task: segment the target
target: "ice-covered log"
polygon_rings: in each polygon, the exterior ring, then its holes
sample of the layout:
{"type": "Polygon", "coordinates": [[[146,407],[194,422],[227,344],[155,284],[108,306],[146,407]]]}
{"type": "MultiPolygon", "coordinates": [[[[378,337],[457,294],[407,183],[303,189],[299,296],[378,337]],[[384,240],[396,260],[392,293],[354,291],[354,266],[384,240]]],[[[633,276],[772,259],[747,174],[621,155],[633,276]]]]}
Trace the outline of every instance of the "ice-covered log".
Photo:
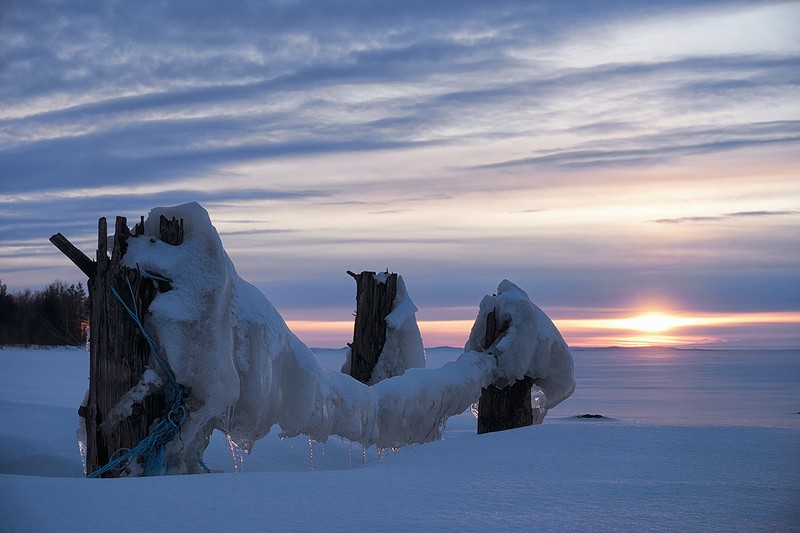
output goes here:
{"type": "Polygon", "coordinates": [[[534,390],[542,409],[551,409],[571,395],[575,388],[574,365],[570,350],[556,327],[545,313],[531,301],[524,291],[508,280],[504,280],[499,286],[496,295],[483,297],[479,312],[465,347],[465,351],[485,351],[497,357],[497,376],[493,384],[500,389],[528,376],[533,379],[534,390]],[[488,315],[494,311],[497,323],[508,324],[508,328],[497,341],[486,350],[483,345],[488,315]]]}
{"type": "Polygon", "coordinates": [[[398,274],[396,293],[391,312],[385,319],[387,327],[386,341],[370,381],[373,384],[390,377],[401,375],[411,368],[424,368],[426,361],[422,338],[416,320],[417,308],[410,297],[403,277],[398,274]]]}
{"type": "MultiPolygon", "coordinates": [[[[145,224],[144,235],[130,239],[126,262],[172,280],[172,290],[156,295],[145,326],[158,340],[178,382],[192,389],[187,405],[188,415],[181,429],[181,438],[169,443],[165,458],[171,473],[200,471],[200,461],[213,429],[220,429],[247,451],[277,423],[286,435],[306,434],[322,442],[335,433],[368,446],[390,447],[439,439],[447,417],[461,413],[480,396],[481,389],[494,381],[533,371],[552,405],[568,394],[559,364],[563,362],[553,325],[540,313],[524,306],[522,292],[506,281],[501,286],[499,308],[512,322],[507,334],[488,350],[468,348],[457,360],[435,370],[412,368],[369,387],[344,374],[327,369],[287,327],[282,317],[261,292],[238,276],[204,208],[194,203],[170,208],[153,208],[145,224]],[[184,239],[181,246],[168,246],[156,238],[160,216],[184,219],[184,239]]],[[[391,320],[400,331],[413,315],[412,305],[402,299],[391,320]]],[[[482,303],[478,321],[485,315],[482,303]]]]}
{"type": "MultiPolygon", "coordinates": [[[[398,274],[363,272],[358,275],[349,272],[359,283],[359,298],[361,298],[361,286],[364,282],[359,278],[370,275],[376,284],[386,284],[390,278],[394,280],[391,288],[395,293],[392,299],[392,305],[385,317],[369,317],[375,320],[382,320],[383,324],[377,325],[385,331],[382,347],[367,379],[361,381],[373,385],[385,379],[401,375],[410,368],[424,368],[426,361],[425,351],[416,319],[417,308],[411,299],[402,276],[398,274]]],[[[357,335],[354,335],[354,343],[347,350],[341,372],[359,378],[352,370],[353,352],[358,348],[363,351],[362,347],[357,346],[357,335]]],[[[362,305],[360,300],[356,318],[356,328],[358,329],[360,319],[365,318],[360,314],[365,311],[360,309],[362,305]]]]}
{"type": "MultiPolygon", "coordinates": [[[[171,208],[153,208],[146,222],[144,235],[130,239],[126,263],[172,279],[172,290],[158,295],[151,306],[146,328],[156,337],[178,381],[191,389],[188,416],[181,429],[181,439],[168,445],[165,461],[172,464],[171,472],[198,472],[200,459],[214,428],[224,431],[242,448],[248,450],[277,423],[287,435],[303,433],[321,441],[335,433],[367,445],[396,446],[439,438],[444,419],[465,410],[494,375],[495,360],[486,354],[467,354],[443,368],[425,373],[412,373],[389,379],[371,388],[321,365],[310,350],[289,330],[279,313],[257,289],[238,277],[204,208],[194,203],[171,208]],[[156,238],[160,215],[184,219],[184,240],[180,247],[169,246],[156,238]]],[[[402,297],[392,324],[400,330],[413,312],[402,297]]]]}

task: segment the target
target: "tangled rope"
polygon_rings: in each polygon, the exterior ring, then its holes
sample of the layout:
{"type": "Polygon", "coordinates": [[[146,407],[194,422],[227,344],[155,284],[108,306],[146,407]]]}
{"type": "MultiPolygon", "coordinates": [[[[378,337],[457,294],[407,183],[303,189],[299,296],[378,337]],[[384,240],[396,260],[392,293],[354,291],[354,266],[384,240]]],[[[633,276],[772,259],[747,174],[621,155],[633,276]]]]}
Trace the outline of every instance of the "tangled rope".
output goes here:
{"type": "MultiPolygon", "coordinates": [[[[121,470],[137,458],[142,458],[145,476],[159,475],[170,467],[164,464],[164,452],[166,444],[179,434],[181,425],[188,415],[184,401],[191,395],[191,390],[178,382],[169,364],[160,356],[156,343],[145,330],[138,316],[135,294],[127,275],[125,279],[131,298],[133,309],[128,306],[112,285],[111,291],[138,327],[150,347],[152,356],[167,376],[167,382],[165,386],[165,394],[169,407],[151,433],[133,448],[121,448],[112,454],[107,464],[86,476],[88,478],[96,478],[107,472],[114,470],[121,470]]],[[[171,282],[171,280],[139,270],[142,275],[164,282],[171,282]]],[[[211,472],[201,459],[200,464],[207,472],[211,472]]]]}

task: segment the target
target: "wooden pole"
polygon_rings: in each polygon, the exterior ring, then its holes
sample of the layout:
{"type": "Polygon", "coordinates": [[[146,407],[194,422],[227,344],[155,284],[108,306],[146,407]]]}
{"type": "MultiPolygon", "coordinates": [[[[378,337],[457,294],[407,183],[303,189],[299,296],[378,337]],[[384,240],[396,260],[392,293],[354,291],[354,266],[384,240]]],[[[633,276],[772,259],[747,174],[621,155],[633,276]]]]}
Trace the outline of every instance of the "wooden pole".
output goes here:
{"type": "Polygon", "coordinates": [[[354,330],[353,342],[347,345],[351,348],[351,360],[350,375],[363,383],[369,382],[379,357],[383,350],[386,338],[386,327],[385,318],[391,312],[396,294],[397,284],[397,273],[388,274],[384,283],[378,282],[375,272],[365,271],[358,274],[348,271],[346,272],[356,280],[357,286],[357,303],[354,330]]]}
{"type": "Polygon", "coordinates": [[[88,278],[92,278],[95,272],[96,266],[95,262],[90,259],[81,251],[76,247],[60,233],[58,233],[50,237],[49,241],[53,244],[77,266],[88,278]]]}
{"type": "MultiPolygon", "coordinates": [[[[477,433],[480,434],[533,425],[531,394],[533,379],[525,375],[525,377],[508,386],[501,389],[493,385],[483,389],[479,401],[478,410],[477,433]]],[[[483,349],[488,349],[507,328],[508,323],[498,327],[495,309],[487,315],[487,323],[483,349]]]]}
{"type": "MultiPolygon", "coordinates": [[[[107,249],[107,224],[105,218],[99,219],[96,261],[91,261],[60,234],[54,235],[51,241],[89,277],[90,323],[90,352],[89,389],[86,404],[78,411],[85,423],[87,438],[86,472],[91,473],[108,463],[115,452],[123,448],[133,448],[148,435],[150,429],[165,411],[165,398],[162,390],[150,390],[146,398],[132,404],[130,409],[120,409],[122,397],[140,382],[147,367],[158,369],[157,365],[150,364],[150,347],[138,326],[124,307],[134,311],[140,323],[144,323],[150,305],[158,292],[169,290],[169,283],[156,282],[146,274],[125,266],[123,260],[131,236],[141,235],[144,230],[143,220],[130,232],[125,217],[117,217],[111,255],[107,249]],[[125,305],[116,296],[123,298],[125,305]]],[[[161,239],[173,245],[181,244],[183,236],[183,222],[161,218],[161,239]]],[[[110,470],[101,477],[120,477],[121,471],[110,470]]]]}

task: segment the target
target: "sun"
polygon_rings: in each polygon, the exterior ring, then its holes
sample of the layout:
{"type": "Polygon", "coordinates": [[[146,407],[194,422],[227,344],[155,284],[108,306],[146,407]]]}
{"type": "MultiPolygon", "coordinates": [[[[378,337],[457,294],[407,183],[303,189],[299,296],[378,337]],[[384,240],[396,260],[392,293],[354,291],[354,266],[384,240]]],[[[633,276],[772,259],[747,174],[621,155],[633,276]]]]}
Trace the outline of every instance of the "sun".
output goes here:
{"type": "Polygon", "coordinates": [[[686,320],[680,317],[659,312],[650,312],[633,317],[617,320],[616,325],[621,328],[634,330],[649,333],[661,333],[673,329],[677,327],[686,325],[686,320]]]}

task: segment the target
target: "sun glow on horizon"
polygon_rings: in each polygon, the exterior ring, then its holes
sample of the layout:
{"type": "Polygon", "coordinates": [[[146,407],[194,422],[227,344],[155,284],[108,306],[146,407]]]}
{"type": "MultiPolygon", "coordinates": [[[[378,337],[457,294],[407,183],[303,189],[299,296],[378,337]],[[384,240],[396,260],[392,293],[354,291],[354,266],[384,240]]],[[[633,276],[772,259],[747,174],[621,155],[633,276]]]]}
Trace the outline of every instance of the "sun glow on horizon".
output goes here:
{"type": "Polygon", "coordinates": [[[692,325],[696,323],[695,319],[672,315],[660,312],[652,312],[631,317],[611,321],[620,329],[629,329],[649,333],[658,333],[667,331],[679,327],[692,325]]]}
{"type": "MultiPolygon", "coordinates": [[[[615,318],[551,318],[569,345],[575,347],[626,346],[674,346],[696,344],[709,345],[741,342],[760,345],[775,338],[793,338],[800,324],[800,311],[747,313],[682,314],[678,312],[653,311],[615,318]]],[[[288,325],[305,343],[314,346],[341,347],[352,340],[353,323],[348,321],[286,320],[288,325]]],[[[417,320],[425,347],[446,346],[464,346],[475,319],[453,320],[417,320]]]]}
{"type": "Polygon", "coordinates": [[[629,346],[669,346],[693,344],[709,344],[746,341],[759,342],[769,339],[766,327],[777,327],[785,329],[800,327],[800,312],[792,311],[782,312],[726,313],[687,314],[677,312],[653,311],[620,318],[553,319],[566,338],[572,337],[578,341],[570,344],[579,345],[606,346],[610,345],[629,346]]]}

